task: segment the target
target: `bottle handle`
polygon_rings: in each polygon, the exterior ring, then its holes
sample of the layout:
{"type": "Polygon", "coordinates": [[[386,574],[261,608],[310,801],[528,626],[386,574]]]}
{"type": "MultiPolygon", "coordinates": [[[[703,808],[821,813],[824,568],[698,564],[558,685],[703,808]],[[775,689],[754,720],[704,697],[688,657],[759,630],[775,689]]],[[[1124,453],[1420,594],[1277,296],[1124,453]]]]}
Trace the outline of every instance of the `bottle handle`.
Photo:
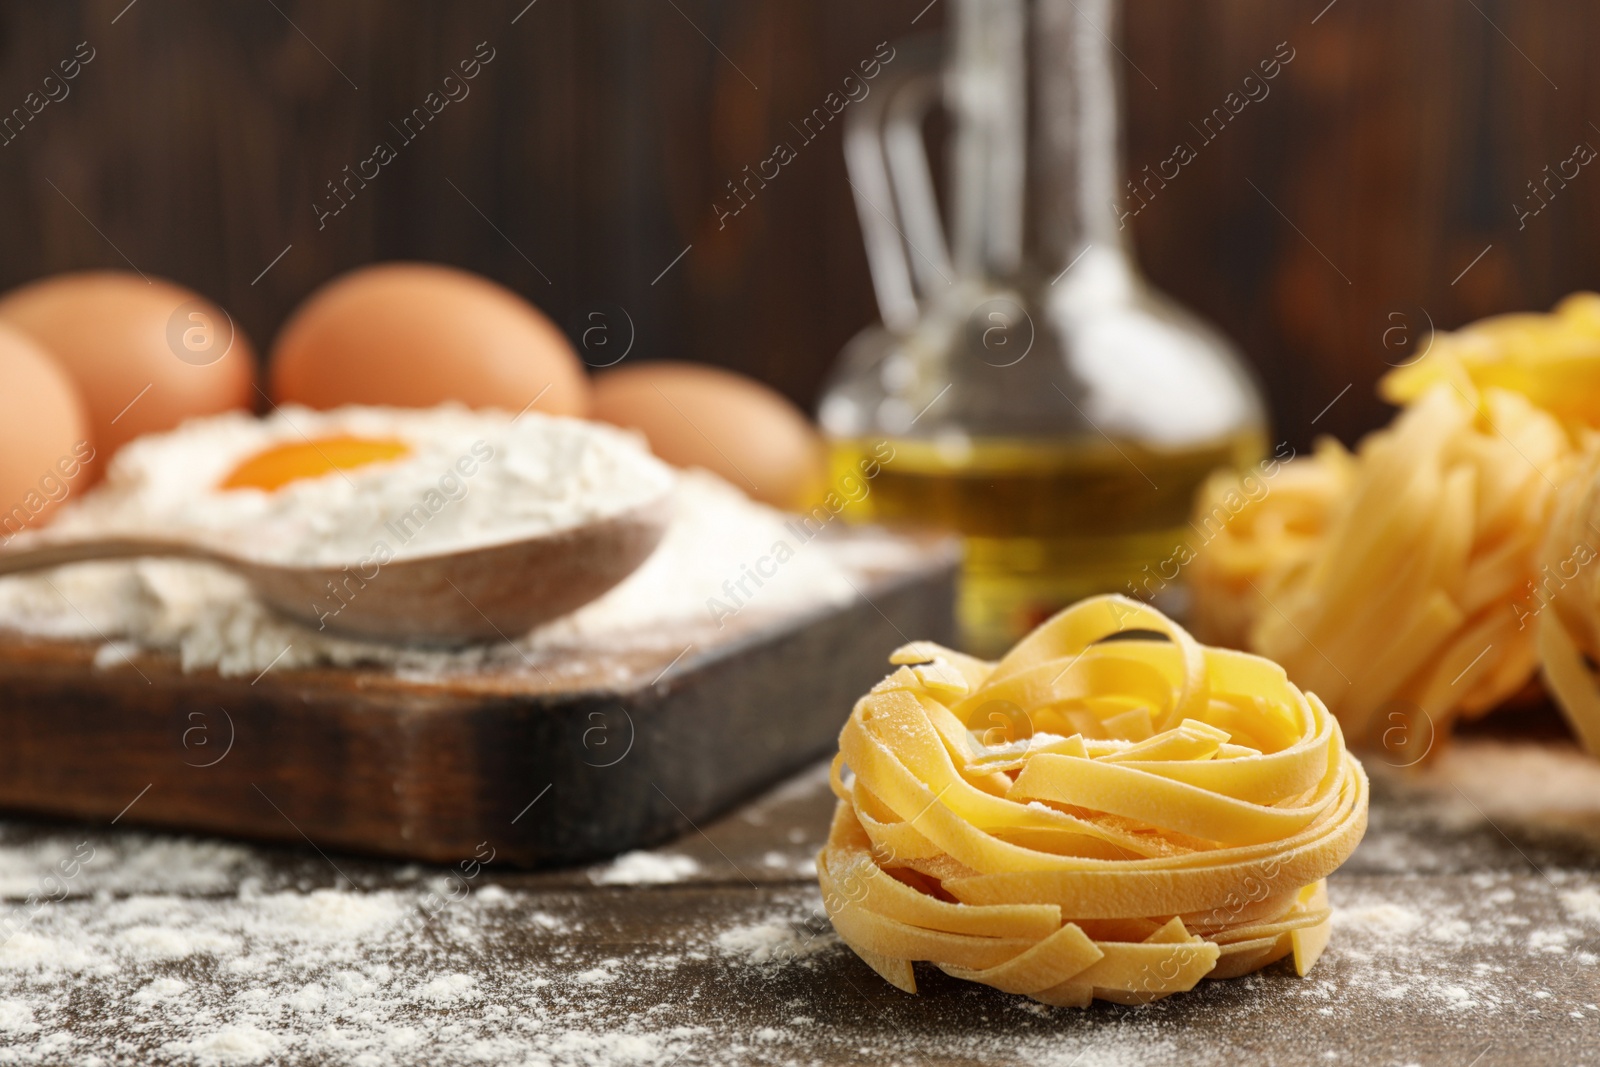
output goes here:
{"type": "Polygon", "coordinates": [[[847,172],[863,234],[872,279],[883,323],[896,332],[905,332],[917,322],[921,297],[949,282],[949,260],[920,129],[921,122],[938,97],[937,78],[943,59],[935,41],[916,39],[896,44],[899,65],[880,88],[850,109],[845,122],[844,149],[847,172]]]}
{"type": "Polygon", "coordinates": [[[880,136],[886,91],[879,90],[848,111],[844,133],[844,151],[847,173],[864,239],[869,268],[882,320],[891,330],[904,331],[917,321],[918,307],[907,258],[894,218],[896,211],[880,136]]]}
{"type": "Polygon", "coordinates": [[[909,78],[893,94],[887,104],[884,128],[884,154],[897,202],[911,269],[917,290],[923,299],[951,284],[953,271],[922,128],[928,113],[942,98],[943,86],[941,75],[929,71],[909,78]]]}

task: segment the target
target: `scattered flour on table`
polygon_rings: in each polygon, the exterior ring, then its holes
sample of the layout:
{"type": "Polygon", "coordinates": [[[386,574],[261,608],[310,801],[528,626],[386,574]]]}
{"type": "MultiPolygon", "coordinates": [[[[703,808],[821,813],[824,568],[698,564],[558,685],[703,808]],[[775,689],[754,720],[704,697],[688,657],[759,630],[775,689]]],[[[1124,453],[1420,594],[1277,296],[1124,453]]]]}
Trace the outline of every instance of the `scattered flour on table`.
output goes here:
{"type": "Polygon", "coordinates": [[[1387,901],[1362,907],[1338,909],[1334,914],[1334,923],[1337,928],[1348,928],[1353,927],[1390,936],[1401,936],[1410,934],[1423,925],[1424,917],[1414,910],[1403,905],[1387,901]]]}
{"type": "Polygon", "coordinates": [[[35,1031],[40,1028],[34,1021],[32,1009],[23,1001],[7,999],[0,1001],[0,1033],[22,1033],[35,1031]]]}
{"type": "Polygon", "coordinates": [[[1600,890],[1591,886],[1581,889],[1565,891],[1558,894],[1560,901],[1571,917],[1593,925],[1600,926],[1600,890]]]}
{"type": "MultiPolygon", "coordinates": [[[[1334,879],[1329,886],[1334,907],[1332,940],[1326,961],[1341,982],[1363,982],[1378,999],[1392,1001],[1410,1013],[1492,1015],[1517,1008],[1518,1002],[1550,996],[1540,990],[1541,981],[1575,975],[1591,986],[1600,980],[1600,937],[1571,925],[1572,918],[1600,920],[1600,897],[1592,875],[1552,870],[1548,876],[1479,873],[1470,877],[1473,895],[1464,901],[1458,888],[1422,877],[1388,882],[1381,893],[1371,886],[1334,879]],[[1507,967],[1508,954],[1527,961],[1507,967]]],[[[1313,995],[1320,974],[1314,970],[1312,983],[1299,995],[1313,995]]]]}
{"type": "Polygon", "coordinates": [[[831,930],[820,926],[818,931],[798,930],[788,922],[770,921],[731,928],[718,935],[716,945],[724,953],[757,964],[773,963],[804,958],[831,949],[840,944],[839,939],[831,930]]]}
{"type": "MultiPolygon", "coordinates": [[[[372,1067],[402,1062],[438,1065],[501,1062],[568,1067],[665,1067],[674,1061],[707,1062],[707,1055],[687,1055],[711,1034],[704,1026],[631,1016],[597,1000],[605,987],[651,973],[660,955],[595,958],[572,936],[583,924],[539,910],[505,912],[527,898],[499,887],[487,886],[422,922],[423,893],[389,890],[258,893],[245,886],[238,894],[210,899],[142,893],[115,900],[70,900],[45,906],[0,945],[0,1063],[9,1065],[182,1063],[204,1067],[311,1061],[372,1067]],[[542,944],[542,963],[507,965],[525,950],[529,937],[542,944]]],[[[669,971],[685,958],[707,960],[708,940],[681,944],[689,955],[671,955],[669,971]]],[[[727,1042],[724,1036],[703,1050],[709,1055],[727,1042]]]]}
{"type": "MultiPolygon", "coordinates": [[[[254,599],[242,579],[206,563],[172,560],[87,563],[0,579],[0,626],[39,636],[102,643],[95,662],[104,669],[124,669],[131,652],[143,648],[177,653],[185,671],[215,669],[227,676],[255,675],[270,666],[377,665],[425,676],[491,665],[514,668],[575,649],[678,648],[726,620],[707,607],[712,600],[754,618],[848,603],[856,594],[846,556],[824,542],[803,540],[784,514],[751,499],[711,473],[699,470],[672,472],[646,454],[636,457],[675,481],[673,517],[655,554],[617,587],[574,613],[507,642],[443,652],[341,638],[281,619],[254,599]],[[780,542],[789,546],[774,574],[731,598],[727,584],[746,580],[741,566],[772,554],[780,542]]],[[[257,524],[297,554],[322,551],[306,545],[344,545],[342,532],[293,528],[315,493],[350,496],[343,475],[332,475],[291,485],[297,507],[260,501],[281,495],[256,492],[196,493],[195,485],[214,484],[241,451],[238,447],[174,471],[177,436],[143,439],[117,455],[110,480],[59,512],[52,531],[73,534],[158,525],[164,515],[186,529],[257,524]]],[[[577,495],[550,500],[529,488],[526,507],[516,504],[517,484],[541,484],[536,474],[551,464],[533,448],[517,446],[526,427],[505,432],[504,454],[482,464],[459,501],[447,502],[424,529],[451,533],[463,544],[490,518],[464,510],[491,502],[511,516],[558,526],[663,486],[654,474],[632,480],[633,489],[613,491],[603,471],[564,485],[577,495]],[[520,464],[538,469],[517,473],[497,496],[483,490],[491,467],[520,464]]],[[[364,538],[391,521],[383,501],[358,497],[342,514],[364,538]]],[[[593,424],[528,416],[525,425],[568,427],[581,443],[590,432],[631,442],[627,435],[593,424]]],[[[218,437],[250,436],[236,423],[245,416],[222,416],[217,422],[218,437]]],[[[334,412],[359,431],[378,408],[334,412]]],[[[486,416],[444,412],[420,413],[438,421],[486,416]]],[[[573,446],[584,458],[607,450],[573,446]]],[[[403,479],[404,494],[425,491],[403,479]]],[[[461,434],[444,434],[450,452],[461,434]]],[[[395,497],[395,515],[411,504],[395,497]]],[[[313,414],[295,410],[293,419],[304,421],[313,414]]],[[[349,476],[360,485],[362,469],[349,476]]]]}
{"type": "Polygon", "coordinates": [[[432,978],[421,985],[416,992],[416,996],[422,1000],[440,1004],[446,1004],[474,997],[475,978],[459,972],[432,978]]]}
{"type": "Polygon", "coordinates": [[[44,880],[52,875],[59,882],[65,872],[73,872],[65,880],[76,894],[141,892],[158,889],[169,892],[205,893],[232,889],[242,877],[262,868],[256,853],[247,846],[213,839],[173,837],[135,832],[109,833],[101,831],[72,837],[56,832],[20,839],[11,838],[5,825],[0,823],[0,898],[21,899],[34,892],[59,896],[55,883],[44,880]]]}
{"type": "MultiPolygon", "coordinates": [[[[948,983],[924,994],[945,998],[949,1024],[928,1032],[882,1025],[866,1004],[890,1011],[898,999],[852,959],[827,925],[816,888],[778,888],[763,902],[710,916],[681,894],[662,894],[666,909],[643,935],[626,920],[604,919],[588,931],[580,893],[483,886],[424,923],[416,921],[429,878],[408,889],[256,892],[250,880],[235,894],[197,898],[155,892],[51,904],[0,948],[0,1063],[31,1067],[67,1062],[119,1067],[158,1060],[199,1067],[311,1062],[358,1067],[411,1064],[439,1067],[501,1062],[549,1067],[670,1067],[675,1063],[796,1065],[840,1059],[1091,1067],[1164,1062],[1226,1063],[1217,1049],[1183,1027],[1190,1006],[1176,998],[1140,1009],[1105,1009],[1086,1030],[1075,1013],[948,983]]],[[[1535,874],[1485,876],[1466,901],[1429,881],[1331,885],[1337,925],[1330,948],[1309,979],[1257,975],[1194,993],[1258,1034],[1263,1004],[1304,1019],[1356,1009],[1374,1026],[1411,1024],[1419,1013],[1488,1025],[1538,1012],[1565,1021],[1575,1012],[1588,1018],[1600,962],[1585,915],[1595,906],[1593,877],[1551,870],[1556,889],[1535,874]],[[1554,957],[1528,937],[1530,929],[1572,934],[1563,955],[1554,957]],[[1511,902],[1532,925],[1504,923],[1511,902]]]]}
{"type": "Polygon", "coordinates": [[[605,966],[601,966],[588,969],[577,974],[576,980],[581,983],[591,985],[598,985],[608,983],[616,979],[617,974],[605,966]]]}
{"type": "Polygon", "coordinates": [[[277,1052],[282,1043],[271,1033],[253,1026],[225,1026],[214,1032],[190,1039],[168,1042],[161,1046],[164,1053],[190,1061],[202,1067],[222,1067],[261,1063],[277,1052]]]}
{"type": "Polygon", "coordinates": [[[702,871],[699,862],[686,855],[637,850],[622,854],[609,864],[590,872],[591,881],[601,885],[643,885],[677,883],[694,877],[702,871]]]}

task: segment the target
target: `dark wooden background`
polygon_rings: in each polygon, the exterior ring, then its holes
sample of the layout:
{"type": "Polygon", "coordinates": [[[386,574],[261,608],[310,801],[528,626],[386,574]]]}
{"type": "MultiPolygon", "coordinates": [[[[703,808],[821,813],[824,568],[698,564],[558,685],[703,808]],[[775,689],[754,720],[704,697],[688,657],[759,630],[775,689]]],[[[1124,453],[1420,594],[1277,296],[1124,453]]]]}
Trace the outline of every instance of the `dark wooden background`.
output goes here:
{"type": "MultiPolygon", "coordinates": [[[[834,124],[720,233],[712,204],[747,163],[752,165],[881,41],[941,28],[948,0],[556,0],[467,3],[149,0],[42,3],[0,3],[0,113],[9,112],[84,40],[96,54],[70,88],[0,152],[0,287],[61,269],[130,265],[183,282],[224,303],[262,348],[295,303],[330,275],[376,258],[417,257],[469,266],[520,290],[568,327],[600,306],[626,308],[638,335],[632,358],[687,357],[746,369],[809,406],[841,344],[876,315],[834,124]],[[484,40],[496,51],[482,75],[320,232],[311,203],[484,40]]],[[[1503,309],[1544,307],[1571,289],[1600,285],[1595,233],[1600,177],[1586,169],[1520,230],[1515,208],[1544,167],[1568,158],[1580,140],[1600,147],[1600,86],[1588,54],[1600,31],[1600,7],[1553,0],[1129,0],[1124,36],[1129,173],[1157,162],[1284,40],[1296,53],[1262,102],[1252,104],[1134,220],[1138,250],[1151,277],[1237,338],[1267,385],[1281,435],[1300,443],[1325,430],[1350,438],[1386,418],[1370,387],[1386,363],[1406,356],[1400,324],[1417,336],[1427,318],[1445,327],[1503,309]]]]}

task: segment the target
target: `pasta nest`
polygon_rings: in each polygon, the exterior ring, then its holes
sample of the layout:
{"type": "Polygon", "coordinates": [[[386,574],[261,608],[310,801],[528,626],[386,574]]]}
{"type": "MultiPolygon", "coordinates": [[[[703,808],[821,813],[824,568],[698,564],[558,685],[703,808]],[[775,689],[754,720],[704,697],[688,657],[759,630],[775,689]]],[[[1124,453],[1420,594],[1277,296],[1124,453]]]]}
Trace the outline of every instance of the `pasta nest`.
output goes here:
{"type": "MultiPolygon", "coordinates": [[[[1516,391],[1436,382],[1387,427],[1364,438],[1353,457],[1329,442],[1313,457],[1287,464],[1263,497],[1238,512],[1214,543],[1196,550],[1196,618],[1203,637],[1238,643],[1283,665],[1298,684],[1322,694],[1354,744],[1382,745],[1413,764],[1434,750],[1458,718],[1481,716],[1525,688],[1539,664],[1529,601],[1551,512],[1574,461],[1572,438],[1561,422],[1516,391]]],[[[1200,498],[1196,523],[1212,511],[1211,497],[1200,498]]],[[[1208,489],[1214,497],[1229,484],[1219,475],[1208,489]]]]}
{"type": "Polygon", "coordinates": [[[1484,318],[1454,331],[1434,333],[1422,357],[1388,372],[1379,382],[1379,395],[1397,405],[1411,405],[1441,383],[1451,383],[1464,392],[1496,388],[1525,394],[1534,404],[1572,426],[1600,426],[1600,293],[1575,292],[1562,299],[1550,313],[1518,312],[1484,318]]]}
{"type": "Polygon", "coordinates": [[[1194,594],[1190,622],[1196,635],[1207,642],[1237,648],[1248,647],[1249,634],[1264,599],[1271,600],[1310,566],[1320,550],[1334,513],[1334,504],[1348,493],[1357,473],[1356,459],[1336,439],[1324,437],[1317,441],[1312,456],[1280,464],[1272,475],[1244,474],[1228,467],[1214,472],[1198,491],[1191,526],[1195,533],[1189,581],[1194,594]]]}
{"type": "Polygon", "coordinates": [[[1577,473],[1562,490],[1542,549],[1543,565],[1535,581],[1531,581],[1520,608],[1519,621],[1536,620],[1536,632],[1543,677],[1552,695],[1589,753],[1600,758],[1600,693],[1588,662],[1600,660],[1600,550],[1600,437],[1593,438],[1577,473]]]}
{"type": "Polygon", "coordinates": [[[1295,687],[1275,663],[1244,653],[1206,647],[1156,610],[1119,595],[1085,600],[1048,620],[995,664],[920,641],[891,655],[898,668],[857,702],[841,736],[831,782],[840,802],[817,867],[826,908],[841,939],[891,984],[914,994],[913,961],[929,961],[951,975],[1056,1005],[1086,1007],[1094,998],[1139,1004],[1193,988],[1203,977],[1238,977],[1291,954],[1299,974],[1307,973],[1328,941],[1330,912],[1323,880],[1349,856],[1365,830],[1369,787],[1360,765],[1346,750],[1338,724],[1317,697],[1295,687]]]}

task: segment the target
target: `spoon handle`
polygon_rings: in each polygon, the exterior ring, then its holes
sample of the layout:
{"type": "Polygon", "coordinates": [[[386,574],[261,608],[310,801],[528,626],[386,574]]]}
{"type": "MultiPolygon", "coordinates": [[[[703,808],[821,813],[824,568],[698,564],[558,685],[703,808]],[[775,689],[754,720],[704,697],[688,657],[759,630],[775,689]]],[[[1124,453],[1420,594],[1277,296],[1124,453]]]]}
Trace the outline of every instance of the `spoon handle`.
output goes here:
{"type": "Polygon", "coordinates": [[[0,575],[19,573],[83,561],[143,557],[171,557],[210,560],[221,560],[219,554],[200,545],[181,541],[152,538],[125,536],[77,540],[43,541],[27,547],[0,550],[0,575]]]}

